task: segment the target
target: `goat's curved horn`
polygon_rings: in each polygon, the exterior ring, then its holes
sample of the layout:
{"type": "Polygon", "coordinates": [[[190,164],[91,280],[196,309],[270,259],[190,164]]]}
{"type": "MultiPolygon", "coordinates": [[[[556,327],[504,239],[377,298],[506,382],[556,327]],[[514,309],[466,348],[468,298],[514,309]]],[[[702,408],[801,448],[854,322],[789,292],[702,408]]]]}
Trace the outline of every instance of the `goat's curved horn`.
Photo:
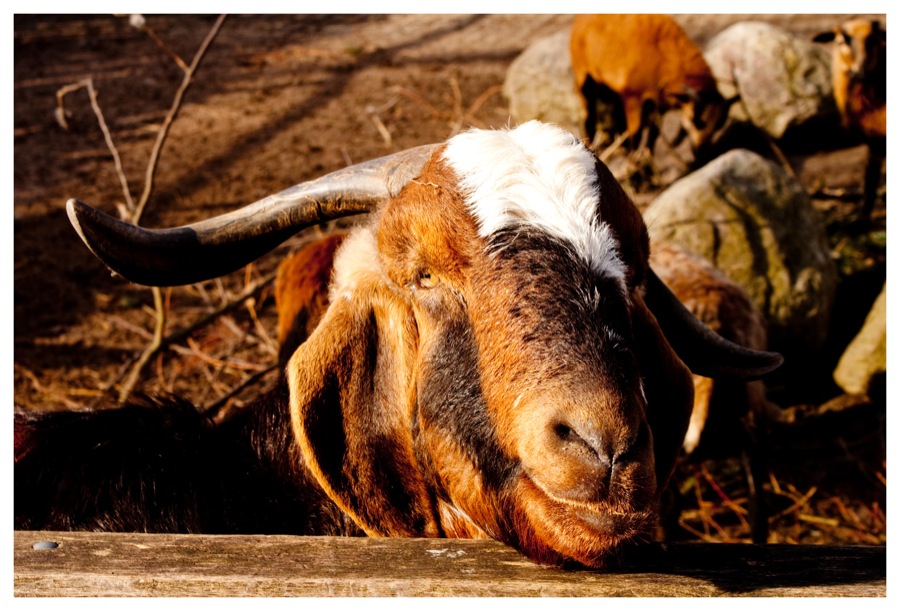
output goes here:
{"type": "Polygon", "coordinates": [[[165,229],[147,229],[121,221],[75,199],[67,201],[68,216],[78,234],[91,251],[112,270],[130,281],[151,286],[170,286],[194,283],[230,273],[262,256],[302,229],[327,220],[371,211],[378,205],[397,195],[407,183],[418,175],[437,145],[425,145],[345,168],[311,181],[302,183],[226,214],[185,226],[165,229]]]}
{"type": "Polygon", "coordinates": [[[783,363],[783,357],[778,353],[748,349],[723,338],[705,325],[690,312],[651,269],[647,275],[645,302],[656,318],[667,339],[677,354],[693,373],[707,377],[732,376],[750,380],[762,377],[778,368],[783,363]]]}

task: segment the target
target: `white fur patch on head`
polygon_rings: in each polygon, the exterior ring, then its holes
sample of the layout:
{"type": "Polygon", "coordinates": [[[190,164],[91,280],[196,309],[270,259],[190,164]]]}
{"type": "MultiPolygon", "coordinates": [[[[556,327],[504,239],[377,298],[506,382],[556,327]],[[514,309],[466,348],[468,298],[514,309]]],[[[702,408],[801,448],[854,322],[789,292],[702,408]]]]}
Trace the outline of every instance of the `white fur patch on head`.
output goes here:
{"type": "Polygon", "coordinates": [[[500,230],[521,225],[531,226],[567,243],[599,275],[616,278],[624,288],[625,266],[618,254],[618,244],[607,224],[598,218],[599,186],[595,169],[596,159],[575,137],[558,127],[531,120],[514,129],[500,130],[470,130],[449,140],[443,156],[459,177],[461,190],[470,211],[478,223],[480,235],[487,238],[500,230]]]}

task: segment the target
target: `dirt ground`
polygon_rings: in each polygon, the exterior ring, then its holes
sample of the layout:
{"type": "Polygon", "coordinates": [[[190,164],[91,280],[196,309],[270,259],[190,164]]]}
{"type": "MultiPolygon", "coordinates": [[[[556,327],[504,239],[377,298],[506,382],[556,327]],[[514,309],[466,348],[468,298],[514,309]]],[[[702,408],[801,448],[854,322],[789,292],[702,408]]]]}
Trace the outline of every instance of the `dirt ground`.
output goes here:
{"type": "MultiPolygon", "coordinates": [[[[568,27],[571,16],[316,15],[312,16],[229,16],[203,58],[162,149],[142,225],[153,227],[183,224],[225,212],[331,170],[408,147],[444,140],[466,126],[501,127],[510,121],[500,89],[508,65],[530,42],[568,27]]],[[[126,16],[15,16],[14,26],[14,402],[23,409],[58,409],[113,405],[130,365],[153,336],[155,316],[151,290],[113,278],[79,241],[64,212],[66,199],[75,197],[111,212],[125,200],[116,167],[84,87],[65,95],[67,130],[58,122],[58,91],[90,78],[134,199],[143,189],[151,151],[184,73],[170,53],[189,63],[216,19],[211,16],[148,16],[147,24],[168,50],[157,45],[150,34],[131,27],[126,16]]],[[[885,398],[845,398],[830,379],[829,368],[857,329],[884,280],[886,251],[884,203],[877,203],[874,231],[850,232],[855,212],[854,196],[861,192],[864,151],[859,145],[823,150],[786,150],[791,166],[826,219],[843,273],[831,342],[808,375],[773,380],[771,394],[785,410],[785,422],[773,426],[770,480],[765,489],[774,511],[771,542],[886,543],[885,398]]],[[[144,369],[135,391],[179,393],[211,409],[236,408],[273,381],[275,310],[268,280],[280,258],[310,237],[298,235],[250,267],[220,280],[161,292],[168,309],[167,334],[187,328],[258,281],[263,285],[252,297],[175,342],[144,369]]],[[[747,541],[746,490],[734,458],[685,465],[678,476],[686,501],[679,535],[692,540],[747,541]]],[[[677,17],[701,44],[743,15],[677,17]]],[[[835,24],[831,15],[761,17],[804,37],[835,24]]]]}

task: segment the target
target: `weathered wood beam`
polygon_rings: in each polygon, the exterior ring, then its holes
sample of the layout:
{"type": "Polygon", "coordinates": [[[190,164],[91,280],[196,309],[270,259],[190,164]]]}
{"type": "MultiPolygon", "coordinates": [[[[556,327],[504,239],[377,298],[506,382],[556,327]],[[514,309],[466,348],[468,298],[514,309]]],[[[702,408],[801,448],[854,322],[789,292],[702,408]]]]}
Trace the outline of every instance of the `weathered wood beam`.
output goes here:
{"type": "Polygon", "coordinates": [[[611,571],[569,570],[537,566],[512,549],[496,542],[480,540],[130,534],[16,531],[14,535],[14,594],[18,597],[41,596],[475,596],[655,596],[783,596],[798,597],[825,596],[884,597],[886,593],[886,547],[701,544],[652,545],[611,571]],[[43,541],[59,544],[50,550],[34,546],[43,541]]]}

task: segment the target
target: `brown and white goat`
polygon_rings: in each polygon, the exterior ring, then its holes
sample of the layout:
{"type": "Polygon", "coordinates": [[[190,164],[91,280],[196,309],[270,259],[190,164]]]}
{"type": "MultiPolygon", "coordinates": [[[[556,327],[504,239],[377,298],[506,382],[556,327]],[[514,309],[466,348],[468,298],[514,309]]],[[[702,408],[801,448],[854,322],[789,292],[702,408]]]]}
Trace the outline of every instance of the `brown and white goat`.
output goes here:
{"type": "Polygon", "coordinates": [[[672,109],[681,109],[682,117],[678,141],[687,134],[695,152],[706,147],[727,116],[728,105],[719,92],[713,75],[700,50],[671,17],[657,14],[604,15],[577,15],[572,25],[570,44],[571,64],[585,114],[584,131],[589,144],[593,144],[596,134],[598,100],[612,98],[621,110],[619,129],[629,136],[632,148],[638,148],[638,136],[643,134],[643,144],[651,153],[659,130],[658,122],[662,114],[672,109]]]}
{"type": "Polygon", "coordinates": [[[865,173],[862,218],[868,219],[874,206],[886,153],[886,33],[878,20],[852,19],[844,22],[833,30],[815,35],[814,42],[833,42],[832,63],[833,94],[845,128],[861,136],[867,145],[868,155],[865,173]]]}
{"type": "MultiPolygon", "coordinates": [[[[648,234],[638,211],[604,165],[573,136],[553,126],[532,122],[510,130],[471,130],[441,145],[399,153],[298,186],[233,213],[177,229],[149,230],[130,226],[72,199],[68,213],[83,240],[113,270],[142,284],[188,283],[226,273],[260,256],[300,229],[334,217],[369,210],[370,220],[354,229],[335,253],[326,310],[310,336],[297,347],[286,366],[289,405],[275,411],[274,428],[290,419],[294,444],[279,443],[283,477],[301,480],[327,499],[326,516],[336,507],[355,526],[372,536],[494,537],[540,563],[604,566],[623,547],[653,536],[658,496],[670,476],[687,427],[693,396],[689,365],[700,373],[760,376],[778,366],[781,356],[742,348],[712,333],[684,309],[648,267],[648,234]]],[[[284,430],[263,432],[283,440],[284,430]]]]}

